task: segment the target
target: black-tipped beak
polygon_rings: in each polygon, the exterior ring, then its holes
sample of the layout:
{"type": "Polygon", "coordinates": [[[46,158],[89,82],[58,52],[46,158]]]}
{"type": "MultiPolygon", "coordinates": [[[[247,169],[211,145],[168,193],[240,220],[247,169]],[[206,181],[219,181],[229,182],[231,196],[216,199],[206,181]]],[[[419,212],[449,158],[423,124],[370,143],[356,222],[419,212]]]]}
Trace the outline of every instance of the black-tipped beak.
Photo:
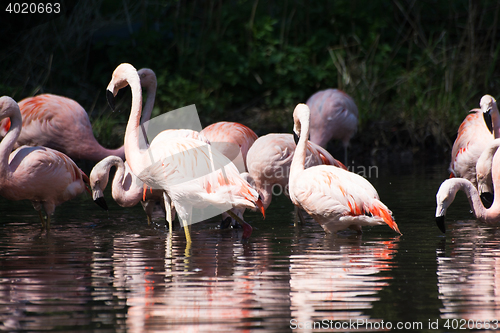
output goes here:
{"type": "Polygon", "coordinates": [[[294,132],[296,131],[293,131],[294,140],[296,144],[297,146],[299,141],[299,136],[294,132]]]}
{"type": "Polygon", "coordinates": [[[486,208],[492,207],[491,206],[494,200],[494,194],[493,194],[489,192],[485,192],[480,195],[482,201],[486,208]]]}
{"type": "Polygon", "coordinates": [[[483,113],[483,117],[486,125],[491,133],[493,133],[492,122],[491,114],[489,109],[488,112],[483,113]]]}
{"type": "Polygon", "coordinates": [[[106,90],[106,96],[108,103],[110,107],[113,111],[115,110],[114,95],[110,90],[106,90]]]}
{"type": "Polygon", "coordinates": [[[436,222],[439,229],[444,233],[446,233],[445,220],[445,215],[436,217],[436,222]]]}
{"type": "Polygon", "coordinates": [[[94,202],[102,208],[107,211],[108,209],[107,203],[106,202],[104,198],[105,197],[100,197],[94,200],[94,202]]]}

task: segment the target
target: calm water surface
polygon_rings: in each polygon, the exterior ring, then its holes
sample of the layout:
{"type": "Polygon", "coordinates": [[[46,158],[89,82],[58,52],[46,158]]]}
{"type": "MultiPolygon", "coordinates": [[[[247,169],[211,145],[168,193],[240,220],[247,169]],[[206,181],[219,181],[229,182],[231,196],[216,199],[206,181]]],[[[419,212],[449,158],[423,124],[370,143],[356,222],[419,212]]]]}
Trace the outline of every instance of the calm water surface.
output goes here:
{"type": "Polygon", "coordinates": [[[108,194],[109,213],[99,209],[87,195],[59,207],[54,215],[50,232],[41,232],[37,215],[28,202],[9,202],[0,198],[0,330],[8,331],[177,332],[286,332],[295,329],[302,332],[363,330],[372,331],[397,330],[398,325],[417,331],[455,331],[468,320],[483,321],[500,318],[500,229],[482,225],[473,219],[464,195],[460,193],[449,211],[447,236],[443,236],[434,223],[435,193],[447,174],[445,166],[429,168],[412,168],[404,173],[382,172],[370,180],[378,190],[383,201],[392,209],[403,236],[396,235],[389,227],[366,228],[362,235],[346,233],[328,237],[312,219],[305,226],[293,226],[293,206],[285,196],[274,198],[265,220],[255,213],[247,213],[246,217],[255,228],[251,238],[243,242],[238,230],[218,230],[218,218],[194,225],[192,246],[186,247],[183,230],[167,233],[160,211],[155,218],[155,224],[150,227],[140,206],[125,210],[115,205],[108,194]]]}

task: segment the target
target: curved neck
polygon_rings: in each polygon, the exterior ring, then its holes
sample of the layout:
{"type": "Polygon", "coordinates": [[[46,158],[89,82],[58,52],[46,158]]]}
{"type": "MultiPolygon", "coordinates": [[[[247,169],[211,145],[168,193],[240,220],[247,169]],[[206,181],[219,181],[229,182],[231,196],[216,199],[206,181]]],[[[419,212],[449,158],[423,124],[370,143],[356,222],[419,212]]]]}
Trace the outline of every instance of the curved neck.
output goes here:
{"type": "Polygon", "coordinates": [[[141,124],[150,120],[152,113],[154,105],[156,93],[157,85],[156,80],[149,80],[148,83],[143,86],[145,88],[147,96],[145,104],[143,110],[141,120],[141,124]]]}
{"type": "Polygon", "coordinates": [[[142,109],[142,91],[138,75],[129,75],[126,80],[132,91],[132,102],[129,120],[126,127],[124,144],[125,148],[125,156],[133,173],[136,174],[141,174],[143,167],[143,162],[146,152],[141,150],[140,145],[140,120],[142,109]]]}
{"type": "Polygon", "coordinates": [[[121,198],[125,197],[128,189],[130,188],[130,183],[125,186],[124,181],[125,169],[124,162],[120,159],[112,159],[109,166],[108,171],[112,166],[116,166],[116,170],[114,178],[112,184],[112,196],[117,202],[121,198]]]}
{"type": "MultiPolygon", "coordinates": [[[[294,153],[290,169],[290,173],[289,180],[295,179],[300,172],[304,170],[307,148],[307,143],[309,135],[309,119],[300,119],[299,117],[298,122],[300,122],[300,137],[294,153]]],[[[293,182],[289,181],[289,185],[293,182]]]]}
{"type": "Polygon", "coordinates": [[[4,183],[11,179],[11,175],[12,171],[10,169],[9,162],[9,158],[15,144],[21,132],[22,126],[22,117],[18,107],[10,107],[6,112],[6,117],[10,118],[11,125],[9,130],[0,143],[0,184],[4,183]]]}
{"type": "Polygon", "coordinates": [[[494,104],[493,102],[491,113],[491,117],[493,128],[493,133],[495,138],[500,138],[500,114],[497,105],[496,101],[494,104]]]}
{"type": "MultiPolygon", "coordinates": [[[[461,178],[452,178],[456,181],[453,186],[453,190],[455,193],[461,190],[465,192],[467,196],[471,206],[477,219],[481,220],[487,223],[493,223],[497,222],[500,218],[500,200],[495,200],[490,208],[486,209],[481,201],[477,190],[471,182],[465,179],[461,178]]],[[[494,188],[495,194],[499,193],[500,189],[500,185],[494,185],[495,189],[494,188]]]]}
{"type": "Polygon", "coordinates": [[[105,158],[109,156],[116,156],[123,160],[125,159],[125,150],[124,145],[116,149],[109,149],[102,146],[96,140],[94,145],[90,146],[83,152],[81,152],[83,158],[88,159],[94,161],[100,161],[105,158]]]}

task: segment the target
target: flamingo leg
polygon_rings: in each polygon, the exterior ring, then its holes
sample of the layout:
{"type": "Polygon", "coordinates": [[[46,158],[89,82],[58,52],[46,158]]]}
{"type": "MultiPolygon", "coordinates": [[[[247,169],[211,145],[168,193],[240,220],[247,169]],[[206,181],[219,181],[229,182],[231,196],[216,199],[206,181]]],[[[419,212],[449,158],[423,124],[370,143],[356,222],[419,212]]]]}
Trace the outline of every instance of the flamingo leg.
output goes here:
{"type": "Polygon", "coordinates": [[[297,219],[299,220],[301,225],[304,225],[306,222],[300,210],[297,206],[295,206],[294,213],[294,225],[298,224],[297,223],[297,219]]]}
{"type": "Polygon", "coordinates": [[[166,217],[167,222],[168,220],[169,228],[169,232],[172,233],[173,228],[172,223],[173,225],[172,211],[171,204],[171,200],[169,196],[168,196],[166,192],[163,193],[164,198],[166,217]]]}
{"type": "Polygon", "coordinates": [[[46,226],[44,218],[41,210],[38,210],[39,217],[41,221],[42,227],[42,229],[46,229],[46,226]]]}

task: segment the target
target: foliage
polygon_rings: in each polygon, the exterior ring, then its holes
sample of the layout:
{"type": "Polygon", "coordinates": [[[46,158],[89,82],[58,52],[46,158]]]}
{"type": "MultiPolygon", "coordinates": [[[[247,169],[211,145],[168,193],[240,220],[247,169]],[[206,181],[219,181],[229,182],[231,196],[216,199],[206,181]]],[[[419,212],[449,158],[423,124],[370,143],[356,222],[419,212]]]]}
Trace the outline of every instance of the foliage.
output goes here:
{"type": "MultiPolygon", "coordinates": [[[[360,132],[369,140],[381,138],[381,144],[390,145],[393,130],[409,132],[409,146],[424,146],[429,136],[436,145],[450,146],[457,128],[467,111],[478,106],[479,97],[487,93],[495,95],[500,83],[500,77],[496,65],[500,48],[498,22],[500,4],[494,0],[471,1],[349,0],[321,1],[299,0],[205,0],[164,0],[141,2],[126,0],[92,0],[79,2],[66,15],[23,32],[0,53],[2,73],[0,89],[18,99],[41,92],[53,92],[72,97],[88,108],[94,105],[105,109],[104,90],[114,68],[121,62],[131,62],[136,68],[151,67],[158,76],[157,113],[195,103],[204,124],[225,119],[245,122],[259,133],[288,130],[291,126],[291,111],[298,102],[303,102],[317,90],[332,87],[340,88],[353,96],[360,110],[360,132]]],[[[104,127],[126,122],[127,113],[123,112],[112,122],[99,120],[101,131],[109,137],[110,130],[104,127]]]]}

